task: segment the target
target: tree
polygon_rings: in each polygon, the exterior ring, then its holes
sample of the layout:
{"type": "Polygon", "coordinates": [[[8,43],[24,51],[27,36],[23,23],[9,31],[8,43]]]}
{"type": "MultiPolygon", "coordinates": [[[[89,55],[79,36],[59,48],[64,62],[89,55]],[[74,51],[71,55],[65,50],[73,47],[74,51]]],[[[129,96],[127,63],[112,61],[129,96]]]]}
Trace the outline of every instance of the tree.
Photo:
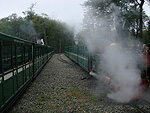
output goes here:
{"type": "Polygon", "coordinates": [[[49,20],[48,19],[38,15],[34,15],[34,18],[32,20],[34,23],[35,30],[39,33],[39,39],[44,39],[45,46],[46,45],[48,45],[47,37],[46,32],[46,30],[48,26],[48,22],[49,20]]]}
{"type": "Polygon", "coordinates": [[[26,16],[25,19],[29,20],[33,20],[34,16],[35,16],[35,12],[34,8],[36,5],[36,3],[32,3],[30,7],[28,8],[29,10],[21,12],[26,16]]]}
{"type": "Polygon", "coordinates": [[[147,27],[148,25],[147,30],[146,28],[143,32],[143,43],[148,44],[150,44],[150,19],[148,23],[146,24],[148,24],[147,27]]]}
{"type": "Polygon", "coordinates": [[[65,47],[68,46],[72,45],[74,43],[73,38],[74,32],[72,28],[67,25],[68,24],[62,23],[61,22],[54,20],[50,20],[52,21],[49,21],[47,29],[46,33],[47,31],[48,43],[49,45],[54,47],[56,48],[56,52],[64,52],[65,47]]]}
{"type": "Polygon", "coordinates": [[[147,17],[142,8],[143,8],[144,0],[139,0],[141,1],[135,0],[137,1],[133,0],[87,0],[84,5],[87,9],[84,19],[84,26],[87,30],[90,22],[90,27],[98,29],[96,28],[103,26],[102,24],[105,24],[101,21],[105,20],[105,22],[109,23],[104,25],[108,27],[106,28],[110,28],[109,30],[115,29],[119,34],[122,31],[130,32],[134,32],[135,36],[138,37],[140,33],[140,38],[142,38],[142,28],[144,24],[141,24],[145,22],[147,17]],[[90,17],[94,18],[89,22],[89,20],[92,18],[90,17]]]}
{"type": "Polygon", "coordinates": [[[15,14],[13,14],[5,18],[0,19],[0,32],[1,32],[14,36],[27,40],[32,42],[37,43],[37,40],[39,40],[43,39],[46,46],[47,45],[55,47],[57,53],[58,52],[64,52],[65,47],[68,46],[72,45],[74,42],[73,38],[74,36],[74,29],[69,26],[65,23],[61,22],[57,20],[50,19],[47,14],[42,13],[41,15],[35,13],[34,8],[35,4],[32,4],[30,8],[28,8],[28,10],[23,12],[25,16],[23,19],[23,17],[19,17],[15,14]]]}
{"type": "Polygon", "coordinates": [[[2,32],[13,36],[20,37],[20,26],[23,22],[23,18],[21,17],[17,17],[17,14],[13,14],[5,18],[0,19],[0,32],[2,32]]]}
{"type": "Polygon", "coordinates": [[[140,24],[139,26],[140,30],[140,37],[142,40],[143,36],[143,15],[142,17],[143,13],[143,7],[145,0],[140,0],[140,2],[137,0],[136,1],[139,6],[140,12],[139,16],[140,24]]]}

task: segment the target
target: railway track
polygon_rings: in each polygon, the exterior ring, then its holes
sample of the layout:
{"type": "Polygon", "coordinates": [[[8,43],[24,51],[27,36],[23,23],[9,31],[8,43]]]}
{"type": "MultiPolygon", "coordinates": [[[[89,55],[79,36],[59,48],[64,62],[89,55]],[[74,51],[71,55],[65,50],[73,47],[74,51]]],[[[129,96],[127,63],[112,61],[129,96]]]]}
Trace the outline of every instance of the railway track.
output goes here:
{"type": "Polygon", "coordinates": [[[124,105],[124,108],[126,112],[135,113],[150,113],[150,103],[148,101],[144,100],[137,100],[139,101],[132,102],[124,105]]]}
{"type": "Polygon", "coordinates": [[[136,112],[143,113],[147,113],[146,110],[143,109],[139,106],[135,104],[128,104],[132,107],[133,107],[136,112]]]}
{"type": "Polygon", "coordinates": [[[73,66],[77,66],[73,63],[68,62],[70,61],[65,60],[62,58],[63,54],[58,54],[57,57],[58,60],[64,63],[66,63],[73,66]]]}
{"type": "MultiPolygon", "coordinates": [[[[62,58],[64,54],[57,54],[57,59],[61,62],[68,64],[75,67],[79,65],[75,62],[72,62],[65,60],[62,58]]],[[[94,78],[91,76],[87,76],[89,77],[82,77],[81,80],[90,79],[92,78],[90,77],[94,78]]]]}

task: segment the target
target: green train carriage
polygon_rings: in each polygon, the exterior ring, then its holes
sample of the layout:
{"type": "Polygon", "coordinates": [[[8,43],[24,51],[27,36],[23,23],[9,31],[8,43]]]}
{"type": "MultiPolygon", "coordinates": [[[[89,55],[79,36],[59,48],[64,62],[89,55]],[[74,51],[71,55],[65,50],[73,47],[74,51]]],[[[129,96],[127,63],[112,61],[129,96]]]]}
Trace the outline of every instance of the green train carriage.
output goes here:
{"type": "Polygon", "coordinates": [[[13,101],[15,101],[18,96],[30,83],[38,74],[46,63],[51,57],[54,53],[54,49],[52,47],[31,43],[27,41],[1,33],[0,34],[0,112],[2,112],[6,110],[13,101]]]}

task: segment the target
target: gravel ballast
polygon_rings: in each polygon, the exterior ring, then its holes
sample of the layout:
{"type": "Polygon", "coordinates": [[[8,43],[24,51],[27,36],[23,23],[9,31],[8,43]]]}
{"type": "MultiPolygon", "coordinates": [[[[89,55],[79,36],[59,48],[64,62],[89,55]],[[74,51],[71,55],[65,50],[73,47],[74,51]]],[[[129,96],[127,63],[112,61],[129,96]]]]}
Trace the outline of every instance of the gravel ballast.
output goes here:
{"type": "Polygon", "coordinates": [[[105,112],[111,113],[109,112],[127,113],[128,110],[131,111],[133,110],[130,108],[127,109],[128,105],[124,104],[119,104],[108,98],[106,92],[100,88],[97,91],[97,84],[98,84],[96,79],[92,77],[86,72],[81,68],[69,59],[63,54],[55,54],[48,62],[40,73],[37,77],[30,85],[24,93],[17,101],[9,110],[8,112],[11,113],[61,113],[59,112],[68,113],[76,112],[83,113],[101,113],[105,112]],[[65,60],[65,62],[61,61],[60,57],[65,60]]]}

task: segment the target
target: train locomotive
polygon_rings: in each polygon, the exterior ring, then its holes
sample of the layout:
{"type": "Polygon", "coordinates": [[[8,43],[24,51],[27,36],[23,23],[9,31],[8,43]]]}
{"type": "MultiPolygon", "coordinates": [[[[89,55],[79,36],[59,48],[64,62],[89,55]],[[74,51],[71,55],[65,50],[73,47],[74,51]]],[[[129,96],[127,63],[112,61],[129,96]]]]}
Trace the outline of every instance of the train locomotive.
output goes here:
{"type": "MultiPolygon", "coordinates": [[[[75,46],[66,47],[65,52],[66,56],[67,56],[78,64],[84,69],[88,72],[89,72],[90,75],[95,76],[101,76],[101,72],[102,73],[106,76],[102,78],[104,82],[106,87],[108,87],[113,91],[119,90],[117,89],[120,88],[111,82],[111,78],[108,73],[103,70],[103,67],[102,67],[105,62],[102,60],[101,60],[103,56],[102,53],[103,50],[98,48],[95,52],[91,53],[89,51],[87,47],[88,46],[82,45],[73,45],[75,46]]],[[[140,65],[144,65],[144,69],[141,69],[141,82],[139,83],[140,87],[141,85],[142,91],[149,89],[149,83],[150,85],[149,76],[149,69],[148,64],[147,66],[149,60],[147,56],[148,55],[147,52],[144,56],[144,54],[139,54],[142,55],[147,59],[143,59],[145,60],[141,62],[142,64],[140,65]]],[[[115,43],[112,43],[111,46],[115,46],[115,43]]],[[[134,53],[135,57],[137,55],[139,55],[134,53]]],[[[138,96],[141,95],[140,93],[138,96]]]]}

